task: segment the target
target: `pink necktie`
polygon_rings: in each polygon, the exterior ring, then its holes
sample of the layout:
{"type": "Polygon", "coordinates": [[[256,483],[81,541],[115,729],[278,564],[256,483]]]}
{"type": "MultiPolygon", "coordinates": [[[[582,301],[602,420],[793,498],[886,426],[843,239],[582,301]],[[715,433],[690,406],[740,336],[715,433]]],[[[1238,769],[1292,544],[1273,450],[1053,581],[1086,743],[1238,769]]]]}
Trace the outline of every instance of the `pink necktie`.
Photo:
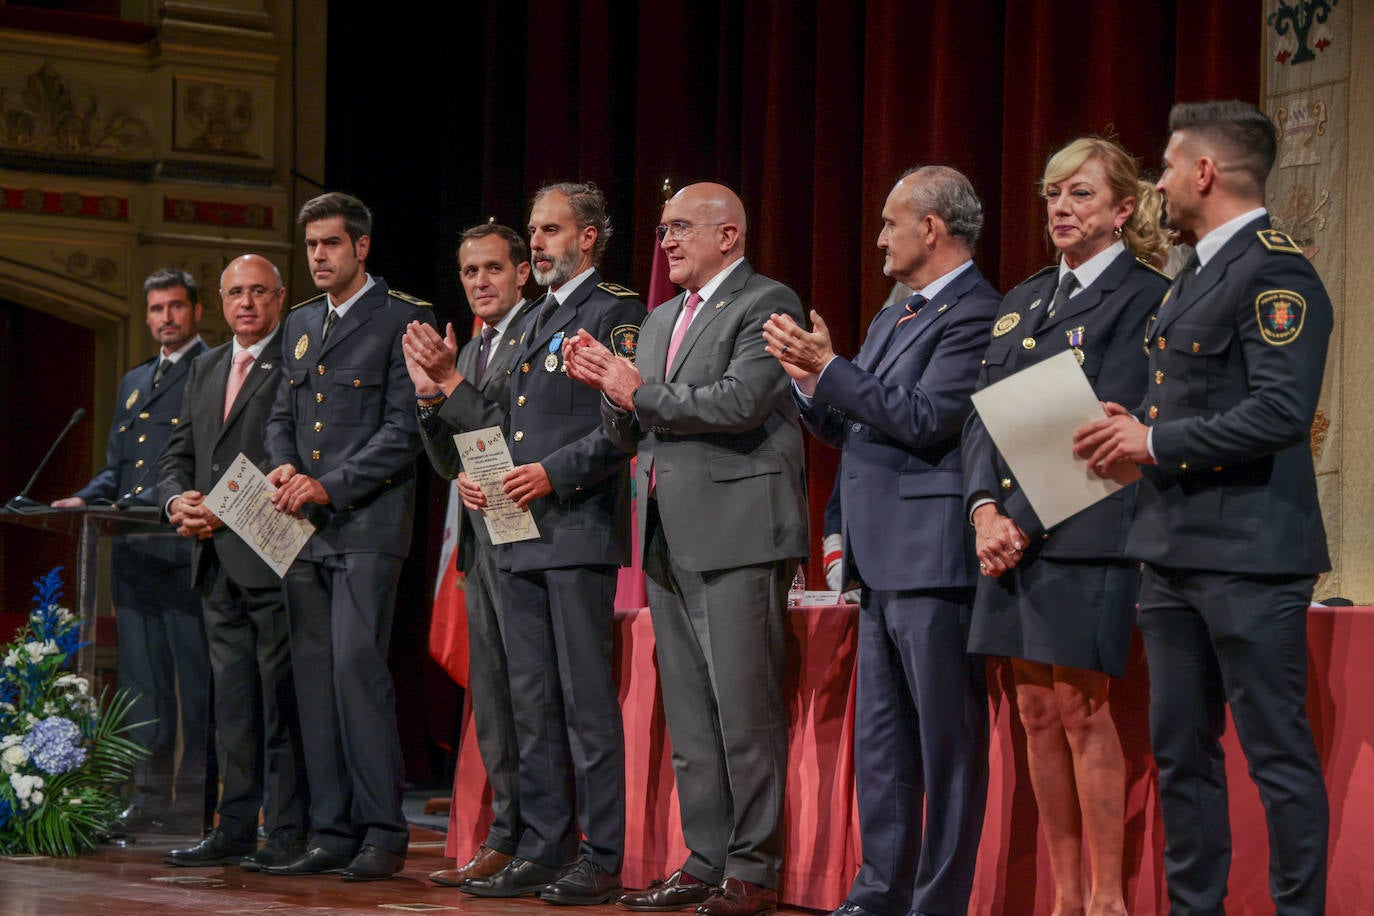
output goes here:
{"type": "Polygon", "coordinates": [[[684,313],[672,337],[668,348],[664,374],[666,380],[673,365],[674,359],[681,343],[684,338],[698,308],[702,301],[698,293],[693,292],[689,294],[684,304],[684,313]]]}
{"type": "MultiPolygon", "coordinates": [[[[698,293],[692,291],[684,302],[684,313],[670,340],[665,367],[664,376],[666,380],[680,345],[685,336],[687,331],[702,300],[698,293]]],[[[656,490],[656,467],[650,466],[650,494],[656,490]]]]}
{"type": "Polygon", "coordinates": [[[238,394],[242,388],[254,361],[254,356],[249,350],[243,349],[235,357],[227,387],[224,408],[224,419],[227,419],[238,394]]]}

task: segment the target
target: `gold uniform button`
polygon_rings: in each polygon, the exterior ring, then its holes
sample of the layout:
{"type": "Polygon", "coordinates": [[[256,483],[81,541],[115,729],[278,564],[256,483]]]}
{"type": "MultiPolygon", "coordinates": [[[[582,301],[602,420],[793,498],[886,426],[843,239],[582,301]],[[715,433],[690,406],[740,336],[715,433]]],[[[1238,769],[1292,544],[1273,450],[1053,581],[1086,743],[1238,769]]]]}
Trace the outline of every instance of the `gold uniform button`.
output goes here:
{"type": "Polygon", "coordinates": [[[323,427],[323,423],[320,421],[316,421],[314,424],[314,431],[318,432],[322,431],[323,427]]]}
{"type": "Polygon", "coordinates": [[[983,360],[983,364],[985,367],[988,363],[988,361],[987,360],[983,360]]]}
{"type": "Polygon", "coordinates": [[[524,407],[527,400],[525,395],[520,395],[517,399],[517,406],[524,407]]]}
{"type": "Polygon", "coordinates": [[[1022,344],[1023,348],[1027,350],[1031,350],[1035,348],[1037,342],[1031,337],[1027,337],[1023,339],[1022,344]]]}
{"type": "Polygon", "coordinates": [[[135,488],[133,492],[137,495],[137,494],[141,494],[144,488],[141,484],[135,488]]]}
{"type": "Polygon", "coordinates": [[[1200,353],[1200,342],[1194,341],[1191,345],[1192,353],[1200,353]]]}
{"type": "Polygon", "coordinates": [[[1148,411],[1148,415],[1150,419],[1157,419],[1159,411],[1157,406],[1151,406],[1148,411]]]}
{"type": "Polygon", "coordinates": [[[175,426],[179,424],[179,417],[173,417],[171,420],[171,425],[175,426]]]}
{"type": "Polygon", "coordinates": [[[1013,489],[1014,485],[1012,479],[1008,478],[1003,478],[1000,482],[1002,489],[1009,491],[1013,489]]]}
{"type": "Polygon", "coordinates": [[[289,379],[287,383],[291,386],[295,386],[295,383],[296,385],[295,379],[289,379]]]}
{"type": "Polygon", "coordinates": [[[127,425],[121,425],[119,428],[119,432],[121,433],[127,431],[127,425]]]}
{"type": "Polygon", "coordinates": [[[141,468],[145,463],[144,459],[138,459],[135,464],[135,468],[141,468]]]}
{"type": "Polygon", "coordinates": [[[318,450],[312,450],[312,459],[318,461],[321,457],[321,452],[318,450]]]}
{"type": "Polygon", "coordinates": [[[523,441],[524,436],[523,431],[516,431],[513,437],[514,441],[518,442],[523,441]]]}
{"type": "Polygon", "coordinates": [[[1046,532],[1042,534],[1042,540],[1048,540],[1050,536],[1048,532],[1046,532]]]}
{"type": "Polygon", "coordinates": [[[520,370],[523,373],[528,373],[530,370],[530,363],[526,362],[521,365],[520,370]]]}
{"type": "Polygon", "coordinates": [[[143,411],[138,414],[138,419],[146,420],[150,418],[150,413],[146,411],[143,411]]]}
{"type": "Polygon", "coordinates": [[[361,381],[358,377],[353,380],[353,385],[356,389],[361,386],[361,381]]]}
{"type": "Polygon", "coordinates": [[[1180,465],[1180,469],[1183,470],[1187,470],[1188,466],[1187,462],[1181,462],[1180,465]]]}
{"type": "Polygon", "coordinates": [[[1159,350],[1164,350],[1166,347],[1166,340],[1163,336],[1157,337],[1156,345],[1159,350]]]}
{"type": "Polygon", "coordinates": [[[140,444],[146,442],[147,438],[147,434],[141,434],[136,441],[140,444]]]}
{"type": "Polygon", "coordinates": [[[322,363],[317,366],[317,373],[322,376],[326,373],[326,368],[322,363]]]}
{"type": "Polygon", "coordinates": [[[1164,378],[1164,374],[1161,370],[1157,370],[1154,377],[1156,384],[1162,384],[1164,378]]]}
{"type": "Polygon", "coordinates": [[[324,399],[324,395],[320,392],[316,392],[315,398],[317,403],[322,403],[324,399]]]}

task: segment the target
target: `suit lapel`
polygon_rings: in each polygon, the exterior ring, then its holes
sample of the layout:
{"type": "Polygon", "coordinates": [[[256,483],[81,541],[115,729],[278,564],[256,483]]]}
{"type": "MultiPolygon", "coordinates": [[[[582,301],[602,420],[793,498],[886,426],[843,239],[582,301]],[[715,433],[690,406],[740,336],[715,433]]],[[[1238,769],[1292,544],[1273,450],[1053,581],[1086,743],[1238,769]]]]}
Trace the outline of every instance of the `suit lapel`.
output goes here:
{"type": "Polygon", "coordinates": [[[905,312],[902,303],[897,303],[880,310],[873,320],[855,361],[856,366],[866,371],[872,371],[879,357],[885,350],[895,329],[895,324],[905,312]]]}
{"type": "Polygon", "coordinates": [[[1173,301],[1172,296],[1162,304],[1159,311],[1160,317],[1152,331],[1156,335],[1171,325],[1183,314],[1203,299],[1210,290],[1220,282],[1230,263],[1246,251],[1255,240],[1255,232],[1269,227],[1269,221],[1266,214],[1239,229],[1189,282],[1180,300],[1173,301]]]}
{"type": "MultiPolygon", "coordinates": [[[[374,281],[374,285],[337,320],[321,350],[321,358],[337,345],[367,324],[371,317],[371,312],[385,303],[387,296],[385,288],[381,286],[380,281],[374,281]]],[[[318,322],[313,328],[314,333],[318,334],[322,332],[323,322],[327,317],[329,305],[326,297],[325,308],[318,322]]]]}
{"type": "MultiPolygon", "coordinates": [[[[521,351],[522,358],[527,361],[546,350],[555,333],[564,329],[575,317],[581,304],[589,298],[592,291],[603,281],[598,271],[593,270],[589,276],[578,285],[566,299],[562,300],[551,316],[539,328],[539,311],[532,311],[526,323],[529,334],[521,351]]],[[[546,305],[546,300],[541,300],[538,307],[541,311],[546,305]]]]}
{"type": "MultiPolygon", "coordinates": [[[[931,301],[923,306],[917,316],[895,328],[886,350],[873,372],[880,376],[931,327],[939,316],[957,305],[958,299],[973,288],[980,276],[975,265],[970,267],[945,286],[931,301]]],[[[894,320],[900,321],[902,315],[897,315],[894,320]]]]}
{"type": "MultiPolygon", "coordinates": [[[[521,326],[537,303],[526,300],[518,309],[503,334],[492,342],[492,348],[482,382],[477,390],[485,390],[516,356],[521,326]]],[[[480,341],[477,346],[466,347],[460,353],[458,361],[458,371],[467,379],[475,375],[480,346],[480,341]]]]}
{"type": "MultiPolygon", "coordinates": [[[[220,431],[221,436],[237,419],[239,415],[260,387],[271,377],[273,370],[281,360],[283,331],[279,329],[277,335],[264,349],[252,366],[227,416],[223,421],[220,431]]],[[[229,374],[232,369],[232,346],[230,346],[224,361],[230,364],[225,368],[216,367],[214,376],[217,380],[218,401],[221,411],[224,398],[226,393],[229,374]]]]}
{"type": "MultiPolygon", "coordinates": [[[[714,292],[710,300],[703,300],[676,352],[673,367],[667,367],[667,381],[671,381],[686,360],[696,342],[701,338],[710,324],[725,310],[744,287],[753,270],[746,260],[737,267],[731,273],[714,292]]],[[[666,363],[666,348],[663,357],[666,363]]]]}
{"type": "MultiPolygon", "coordinates": [[[[1116,290],[1128,275],[1135,260],[1134,256],[1128,249],[1116,257],[1093,283],[1071,298],[1051,318],[1047,313],[1036,333],[1068,323],[1077,316],[1095,307],[1110,293],[1116,290]]],[[[1051,299],[1046,299],[1041,308],[1048,308],[1051,299]]],[[[1057,289],[1058,274],[1054,274],[1054,282],[1057,289]]],[[[1052,298],[1053,294],[1052,290],[1047,294],[1052,298]]]]}
{"type": "MultiPolygon", "coordinates": [[[[162,357],[161,350],[151,365],[147,380],[147,396],[141,399],[144,407],[154,402],[187,374],[192,360],[206,351],[206,347],[202,343],[185,354],[167,370],[158,387],[153,388],[153,379],[156,373],[156,368],[162,357]]],[[[138,403],[133,406],[138,407],[138,403]]]]}

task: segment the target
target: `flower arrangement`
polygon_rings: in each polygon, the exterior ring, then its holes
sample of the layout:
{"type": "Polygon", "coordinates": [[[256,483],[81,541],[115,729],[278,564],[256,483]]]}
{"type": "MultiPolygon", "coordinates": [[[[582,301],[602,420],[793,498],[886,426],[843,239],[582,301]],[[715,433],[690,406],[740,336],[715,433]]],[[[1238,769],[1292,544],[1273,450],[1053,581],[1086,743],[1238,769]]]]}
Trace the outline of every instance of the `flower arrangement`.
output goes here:
{"type": "Polygon", "coordinates": [[[93,846],[118,814],[121,806],[119,791],[137,761],[148,751],[125,736],[132,726],[124,724],[131,705],[123,690],[111,697],[91,695],[88,680],[67,671],[80,643],[81,618],[59,604],[62,594],[61,567],[35,581],[34,607],[26,624],[4,651],[0,675],[0,854],[74,855],[93,846]]]}

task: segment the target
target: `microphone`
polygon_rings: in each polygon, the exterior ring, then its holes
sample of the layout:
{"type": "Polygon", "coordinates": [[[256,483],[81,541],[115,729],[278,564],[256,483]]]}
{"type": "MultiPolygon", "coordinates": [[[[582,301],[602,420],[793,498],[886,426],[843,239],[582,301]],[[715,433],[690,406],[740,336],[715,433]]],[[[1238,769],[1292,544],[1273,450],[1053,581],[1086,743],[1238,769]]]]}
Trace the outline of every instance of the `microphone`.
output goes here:
{"type": "Polygon", "coordinates": [[[21,492],[8,501],[5,508],[9,511],[19,513],[30,513],[49,509],[48,505],[31,499],[28,495],[40,473],[45,467],[66,435],[84,418],[86,411],[82,408],[77,408],[66,425],[53,442],[21,492]]]}

